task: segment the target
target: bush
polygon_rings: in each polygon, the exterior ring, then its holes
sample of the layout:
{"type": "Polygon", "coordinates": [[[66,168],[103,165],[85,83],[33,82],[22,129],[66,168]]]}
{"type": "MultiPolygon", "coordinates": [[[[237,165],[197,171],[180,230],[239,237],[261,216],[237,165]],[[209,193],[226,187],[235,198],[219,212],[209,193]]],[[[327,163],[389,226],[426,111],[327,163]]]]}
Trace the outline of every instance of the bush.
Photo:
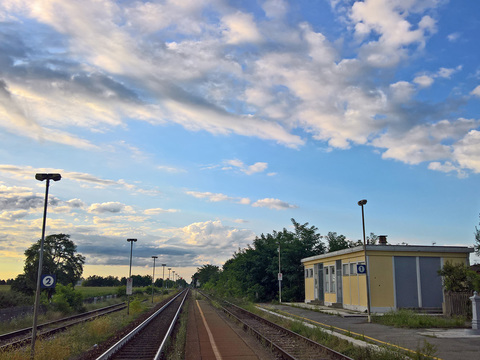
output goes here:
{"type": "Polygon", "coordinates": [[[124,285],[120,286],[119,286],[116,291],[117,295],[117,296],[121,297],[126,296],[126,286],[124,285]]]}
{"type": "Polygon", "coordinates": [[[444,287],[446,291],[459,292],[467,292],[475,290],[479,291],[480,277],[474,271],[469,269],[465,264],[459,263],[454,265],[449,262],[446,262],[442,269],[438,271],[438,274],[444,278],[444,287]]]}
{"type": "Polygon", "coordinates": [[[55,309],[65,314],[70,313],[74,311],[79,312],[84,311],[83,300],[82,294],[74,290],[73,286],[70,284],[66,286],[60,284],[56,284],[56,292],[52,298],[52,303],[55,309]]]}
{"type": "Polygon", "coordinates": [[[33,297],[22,294],[15,291],[9,291],[5,292],[0,292],[0,308],[6,308],[24,305],[29,305],[33,304],[33,297]]]}

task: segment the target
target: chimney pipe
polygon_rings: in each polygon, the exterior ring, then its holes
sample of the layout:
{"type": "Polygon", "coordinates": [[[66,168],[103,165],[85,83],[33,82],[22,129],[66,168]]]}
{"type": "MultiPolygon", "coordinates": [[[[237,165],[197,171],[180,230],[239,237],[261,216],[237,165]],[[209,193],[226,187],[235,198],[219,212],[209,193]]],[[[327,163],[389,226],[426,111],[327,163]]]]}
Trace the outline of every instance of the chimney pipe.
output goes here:
{"type": "Polygon", "coordinates": [[[380,245],[386,245],[387,243],[387,235],[380,235],[378,236],[379,244],[380,245]]]}

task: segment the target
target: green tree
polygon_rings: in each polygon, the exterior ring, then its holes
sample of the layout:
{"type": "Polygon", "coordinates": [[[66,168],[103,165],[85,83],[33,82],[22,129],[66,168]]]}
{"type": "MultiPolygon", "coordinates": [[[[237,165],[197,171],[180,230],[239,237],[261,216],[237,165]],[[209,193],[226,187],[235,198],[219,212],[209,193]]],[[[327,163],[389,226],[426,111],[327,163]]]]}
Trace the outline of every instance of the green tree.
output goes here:
{"type": "Polygon", "coordinates": [[[207,264],[208,265],[204,265],[199,268],[197,268],[197,272],[194,276],[196,280],[200,282],[200,286],[202,287],[206,285],[206,284],[210,282],[214,285],[216,281],[218,278],[220,271],[219,267],[215,265],[207,264]]]}
{"type": "MultiPolygon", "coordinates": [[[[77,253],[77,247],[71,239],[70,241],[70,235],[62,234],[54,234],[46,237],[44,243],[42,274],[55,274],[57,279],[57,283],[65,285],[71,284],[75,286],[76,282],[81,279],[85,257],[77,253]]],[[[26,286],[33,292],[36,287],[38,271],[39,253],[41,240],[39,240],[25,251],[26,261],[25,259],[24,273],[26,286]]]]}
{"type": "Polygon", "coordinates": [[[245,297],[255,301],[270,301],[278,298],[278,270],[279,246],[281,259],[281,271],[283,275],[282,288],[282,301],[293,301],[304,300],[304,272],[300,259],[325,253],[325,246],[321,241],[321,235],[317,232],[317,228],[313,226],[308,226],[308,223],[302,225],[291,219],[295,231],[290,231],[285,228],[281,231],[275,231],[271,234],[262,234],[254,239],[253,243],[244,249],[239,249],[224,265],[217,282],[216,290],[223,296],[245,297]]]}
{"type": "Polygon", "coordinates": [[[345,249],[354,247],[363,244],[363,240],[359,240],[355,242],[345,239],[347,238],[343,235],[339,235],[338,236],[336,232],[329,232],[325,238],[326,238],[328,246],[328,252],[332,252],[345,249]]]}
{"type": "Polygon", "coordinates": [[[441,270],[438,271],[438,274],[443,277],[444,285],[443,285],[446,291],[459,292],[470,292],[474,290],[479,290],[480,277],[476,273],[463,263],[453,264],[447,261],[441,270]]]}

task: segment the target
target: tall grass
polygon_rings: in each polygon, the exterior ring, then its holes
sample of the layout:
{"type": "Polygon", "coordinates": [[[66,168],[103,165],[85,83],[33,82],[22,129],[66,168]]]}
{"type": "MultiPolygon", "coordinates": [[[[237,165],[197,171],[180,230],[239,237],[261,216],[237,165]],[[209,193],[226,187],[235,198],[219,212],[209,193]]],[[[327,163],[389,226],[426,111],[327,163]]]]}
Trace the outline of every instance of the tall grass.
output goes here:
{"type": "Polygon", "coordinates": [[[448,318],[441,316],[435,316],[417,313],[411,310],[404,309],[400,309],[396,311],[390,311],[381,316],[374,315],[372,318],[373,322],[396,327],[413,328],[461,328],[466,326],[466,317],[456,317],[448,318]]]}
{"type": "MultiPolygon", "coordinates": [[[[78,357],[90,349],[97,344],[99,344],[111,337],[118,331],[137,318],[152,305],[149,302],[143,303],[139,300],[134,299],[130,304],[130,315],[126,316],[125,310],[111,314],[107,316],[103,316],[91,321],[77,325],[64,332],[58,334],[52,339],[41,339],[36,341],[35,354],[35,360],[61,360],[78,357]]],[[[2,351],[0,348],[0,360],[30,360],[30,347],[12,351],[2,351]]],[[[162,300],[164,297],[160,296],[155,298],[155,302],[162,300]]]]}

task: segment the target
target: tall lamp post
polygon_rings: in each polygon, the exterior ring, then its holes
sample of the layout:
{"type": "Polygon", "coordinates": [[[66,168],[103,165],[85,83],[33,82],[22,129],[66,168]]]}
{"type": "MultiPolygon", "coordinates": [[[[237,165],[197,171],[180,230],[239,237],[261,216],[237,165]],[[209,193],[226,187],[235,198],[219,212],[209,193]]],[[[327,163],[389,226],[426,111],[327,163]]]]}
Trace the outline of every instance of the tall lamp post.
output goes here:
{"type": "Polygon", "coordinates": [[[159,257],[157,256],[152,256],[153,260],[154,260],[153,267],[152,285],[152,303],[153,305],[154,290],[154,286],[155,270],[155,260],[159,257]]]}
{"type": "MultiPolygon", "coordinates": [[[[133,287],[133,282],[131,278],[132,257],[133,249],[133,243],[137,241],[137,239],[133,239],[133,238],[131,239],[127,239],[127,242],[130,242],[131,244],[130,260],[129,273],[129,278],[130,279],[126,280],[131,282],[131,286],[133,287]]],[[[127,307],[127,315],[129,315],[129,309],[130,297],[130,293],[129,295],[127,290],[127,296],[128,300],[127,307]]],[[[127,288],[128,290],[128,285],[127,288]]]]}
{"type": "MultiPolygon", "coordinates": [[[[169,272],[168,282],[169,281],[170,281],[170,274],[171,268],[168,268],[169,272]]],[[[168,283],[167,284],[167,290],[168,288],[168,283]]]]}
{"type": "Polygon", "coordinates": [[[279,300],[280,304],[282,302],[281,297],[281,284],[282,280],[281,265],[281,247],[279,242],[278,251],[278,259],[279,265],[278,272],[279,290],[279,300]]]}
{"type": "Polygon", "coordinates": [[[36,180],[41,181],[46,180],[46,188],[44,205],[44,209],[42,231],[40,247],[38,268],[36,289],[34,311],[32,331],[31,353],[32,359],[35,351],[35,345],[37,329],[37,321],[41,287],[41,279],[43,263],[43,256],[44,246],[45,232],[47,211],[48,197],[49,188],[50,180],[57,181],[61,180],[61,175],[57,173],[37,173],[35,176],[36,180]]]}
{"type": "Polygon", "coordinates": [[[363,242],[365,261],[365,267],[367,298],[367,314],[369,324],[371,322],[370,305],[370,291],[369,286],[368,265],[367,253],[366,244],[365,230],[364,209],[364,205],[366,205],[368,200],[364,199],[359,201],[358,200],[358,205],[361,206],[362,211],[362,215],[363,237],[363,242]]]}
{"type": "Polygon", "coordinates": [[[163,282],[163,286],[165,289],[165,268],[166,264],[162,264],[163,270],[163,274],[162,278],[163,282]]]}
{"type": "Polygon", "coordinates": [[[172,271],[173,283],[172,288],[175,287],[175,271],[172,271]]]}

